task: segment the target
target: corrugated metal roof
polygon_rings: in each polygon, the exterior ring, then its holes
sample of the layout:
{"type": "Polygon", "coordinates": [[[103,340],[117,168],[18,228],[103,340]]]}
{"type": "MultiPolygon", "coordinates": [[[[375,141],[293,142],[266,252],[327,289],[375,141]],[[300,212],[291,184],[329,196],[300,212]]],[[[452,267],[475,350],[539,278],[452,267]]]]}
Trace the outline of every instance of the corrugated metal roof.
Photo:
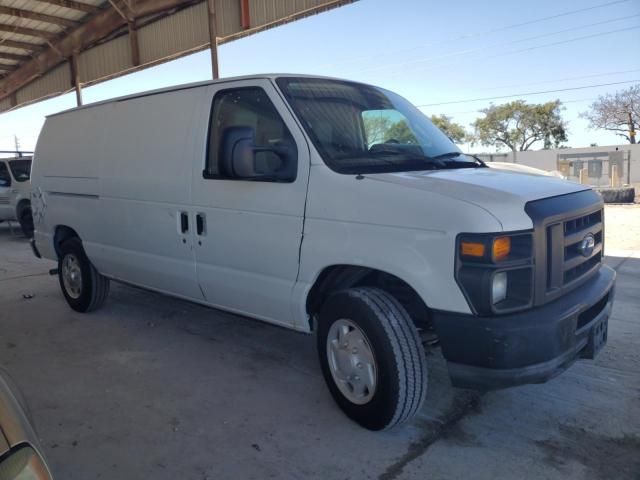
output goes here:
{"type": "Polygon", "coordinates": [[[110,42],[99,45],[80,54],[78,63],[79,75],[83,82],[89,83],[110,76],[113,72],[126,71],[132,67],[131,53],[128,40],[124,35],[115,39],[110,42]]]}
{"type": "MultiPolygon", "coordinates": [[[[81,85],[90,85],[209,47],[208,0],[0,0],[0,112],[67,92],[74,87],[70,59],[75,55],[77,63],[77,76],[81,85]],[[135,11],[128,10],[133,3],[135,11]],[[138,52],[139,62],[134,64],[138,52]],[[133,26],[133,36],[128,25],[133,26]]],[[[243,25],[243,0],[214,0],[218,43],[222,43],[332,8],[338,7],[357,0],[249,0],[245,20],[249,19],[249,25],[243,25]]]]}
{"type": "Polygon", "coordinates": [[[139,38],[142,63],[149,63],[170,56],[195,49],[208,47],[209,41],[206,4],[204,2],[183,10],[140,29],[139,38]],[[172,35],[166,34],[172,31],[172,35]]]}
{"type": "Polygon", "coordinates": [[[56,92],[68,92],[71,88],[71,82],[70,71],[64,64],[53,69],[45,76],[39,78],[30,83],[23,88],[17,91],[16,95],[18,104],[30,102],[33,98],[46,98],[51,96],[56,92]]]}

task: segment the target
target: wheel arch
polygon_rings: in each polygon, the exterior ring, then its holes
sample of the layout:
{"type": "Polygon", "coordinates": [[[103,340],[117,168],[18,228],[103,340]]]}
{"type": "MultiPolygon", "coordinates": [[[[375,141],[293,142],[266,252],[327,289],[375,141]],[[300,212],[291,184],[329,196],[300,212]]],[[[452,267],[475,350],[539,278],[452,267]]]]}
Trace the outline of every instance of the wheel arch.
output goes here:
{"type": "Polygon", "coordinates": [[[16,217],[18,220],[26,208],[31,208],[31,201],[28,199],[24,198],[20,200],[19,200],[16,206],[16,217]]]}
{"type": "Polygon", "coordinates": [[[71,238],[80,238],[77,232],[72,228],[65,225],[59,225],[55,227],[53,240],[53,244],[55,252],[58,258],[60,258],[61,252],[61,245],[67,240],[71,238]]]}
{"type": "Polygon", "coordinates": [[[372,286],[380,288],[390,294],[406,309],[417,328],[429,328],[431,324],[428,306],[415,289],[407,282],[394,274],[375,268],[346,264],[336,264],[324,268],[318,275],[306,297],[306,311],[311,322],[310,329],[314,329],[314,317],[321,308],[325,300],[334,292],[359,286],[372,286]]]}

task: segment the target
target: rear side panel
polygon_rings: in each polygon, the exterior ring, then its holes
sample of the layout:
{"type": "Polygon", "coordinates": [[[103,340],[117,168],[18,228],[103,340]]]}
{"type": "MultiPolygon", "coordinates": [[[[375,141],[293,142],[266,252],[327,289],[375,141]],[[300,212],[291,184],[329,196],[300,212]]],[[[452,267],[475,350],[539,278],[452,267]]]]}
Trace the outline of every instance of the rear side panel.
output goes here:
{"type": "Polygon", "coordinates": [[[66,225],[76,230],[87,243],[88,249],[97,237],[93,227],[98,207],[97,200],[99,196],[98,165],[100,152],[104,150],[108,116],[107,112],[108,106],[101,108],[81,110],[47,119],[39,137],[32,168],[32,205],[34,216],[35,238],[38,249],[45,258],[57,259],[53,246],[53,236],[57,225],[66,225]]]}
{"type": "Polygon", "coordinates": [[[193,122],[202,103],[203,89],[195,88],[126,100],[68,112],[48,119],[39,140],[33,166],[34,203],[37,246],[44,256],[56,259],[51,243],[57,226],[65,224],[77,232],[91,261],[104,275],[138,285],[193,299],[203,299],[196,281],[191,233],[180,229],[180,212],[189,212],[191,200],[191,158],[195,142],[193,122]]]}

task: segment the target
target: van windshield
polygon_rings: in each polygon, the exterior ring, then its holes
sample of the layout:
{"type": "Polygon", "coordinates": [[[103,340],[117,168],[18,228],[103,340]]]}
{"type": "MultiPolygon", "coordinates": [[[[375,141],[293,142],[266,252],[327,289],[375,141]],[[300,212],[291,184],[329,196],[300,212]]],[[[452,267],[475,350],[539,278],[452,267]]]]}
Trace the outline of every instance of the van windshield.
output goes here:
{"type": "Polygon", "coordinates": [[[12,173],[16,181],[21,182],[30,181],[31,163],[33,162],[29,159],[22,159],[20,160],[13,160],[9,161],[9,165],[12,173]]]}
{"type": "Polygon", "coordinates": [[[347,81],[310,78],[285,77],[277,79],[277,83],[322,157],[329,167],[340,173],[349,174],[395,172],[439,169],[481,167],[482,163],[466,155],[419,110],[399,95],[377,87],[347,81]]]}

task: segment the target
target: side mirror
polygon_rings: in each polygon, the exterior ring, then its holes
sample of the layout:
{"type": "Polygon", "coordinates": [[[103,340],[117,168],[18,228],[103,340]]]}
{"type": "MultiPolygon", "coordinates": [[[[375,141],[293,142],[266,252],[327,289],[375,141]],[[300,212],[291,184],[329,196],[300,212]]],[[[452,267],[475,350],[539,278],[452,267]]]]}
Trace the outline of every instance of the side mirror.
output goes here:
{"type": "Polygon", "coordinates": [[[0,187],[9,187],[10,185],[10,181],[6,179],[0,179],[0,187]]]}
{"type": "Polygon", "coordinates": [[[261,146],[257,146],[255,140],[255,130],[251,127],[238,126],[225,129],[222,139],[220,150],[220,154],[222,162],[222,167],[226,175],[232,178],[263,181],[293,181],[295,177],[295,147],[288,146],[283,144],[261,146]]]}

